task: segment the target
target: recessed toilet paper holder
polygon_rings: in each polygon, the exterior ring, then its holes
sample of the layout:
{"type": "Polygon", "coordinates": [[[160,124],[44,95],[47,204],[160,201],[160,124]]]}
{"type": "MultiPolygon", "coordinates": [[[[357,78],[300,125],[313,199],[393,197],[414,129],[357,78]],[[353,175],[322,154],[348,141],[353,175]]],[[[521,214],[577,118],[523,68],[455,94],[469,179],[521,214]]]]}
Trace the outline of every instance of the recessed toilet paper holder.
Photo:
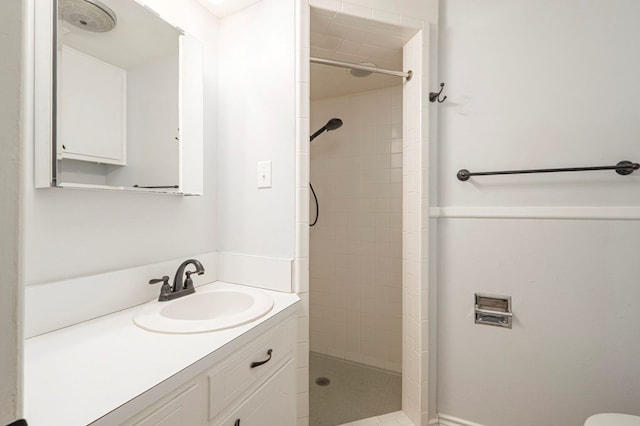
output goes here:
{"type": "Polygon", "coordinates": [[[511,329],[512,327],[512,301],[510,296],[504,296],[479,293],[475,293],[475,323],[503,327],[511,329]]]}

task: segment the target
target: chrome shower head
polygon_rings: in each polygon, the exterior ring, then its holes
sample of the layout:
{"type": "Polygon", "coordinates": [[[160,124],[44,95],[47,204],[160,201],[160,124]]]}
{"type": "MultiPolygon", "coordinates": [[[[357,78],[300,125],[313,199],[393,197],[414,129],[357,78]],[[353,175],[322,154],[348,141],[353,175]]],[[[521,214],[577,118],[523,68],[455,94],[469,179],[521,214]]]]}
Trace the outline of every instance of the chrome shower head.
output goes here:
{"type": "Polygon", "coordinates": [[[59,7],[59,16],[66,22],[78,28],[92,32],[107,32],[113,29],[117,22],[116,14],[107,6],[99,0],[60,0],[59,7]]]}

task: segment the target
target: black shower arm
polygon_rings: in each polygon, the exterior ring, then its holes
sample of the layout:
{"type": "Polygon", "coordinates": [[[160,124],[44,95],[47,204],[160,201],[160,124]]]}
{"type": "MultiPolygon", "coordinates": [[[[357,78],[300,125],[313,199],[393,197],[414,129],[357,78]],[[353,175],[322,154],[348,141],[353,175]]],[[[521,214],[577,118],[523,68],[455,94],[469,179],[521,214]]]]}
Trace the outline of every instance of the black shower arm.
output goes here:
{"type": "Polygon", "coordinates": [[[320,129],[310,136],[310,141],[311,143],[314,139],[328,129],[326,125],[320,129]]]}

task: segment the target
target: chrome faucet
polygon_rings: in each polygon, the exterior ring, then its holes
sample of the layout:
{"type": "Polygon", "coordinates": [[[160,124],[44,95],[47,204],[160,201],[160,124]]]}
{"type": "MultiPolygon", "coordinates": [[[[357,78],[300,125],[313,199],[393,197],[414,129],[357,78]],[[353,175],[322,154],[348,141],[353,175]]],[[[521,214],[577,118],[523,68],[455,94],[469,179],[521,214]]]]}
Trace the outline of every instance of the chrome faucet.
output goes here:
{"type": "Polygon", "coordinates": [[[153,284],[161,282],[163,283],[158,301],[168,301],[196,292],[190,275],[195,274],[200,275],[204,274],[205,270],[201,262],[195,259],[188,259],[179,266],[174,279],[173,286],[169,285],[169,276],[164,276],[160,279],[153,279],[149,281],[149,284],[153,284]],[[196,269],[195,271],[185,271],[186,267],[191,264],[194,265],[196,269]],[[185,274],[187,276],[186,280],[182,281],[185,274]]]}

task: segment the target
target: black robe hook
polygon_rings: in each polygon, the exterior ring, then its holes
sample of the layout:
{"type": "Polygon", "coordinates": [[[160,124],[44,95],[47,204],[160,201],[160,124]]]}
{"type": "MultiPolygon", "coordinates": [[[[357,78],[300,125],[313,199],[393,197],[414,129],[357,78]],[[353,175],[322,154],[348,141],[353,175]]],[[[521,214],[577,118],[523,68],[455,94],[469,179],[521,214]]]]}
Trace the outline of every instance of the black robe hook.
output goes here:
{"type": "Polygon", "coordinates": [[[447,98],[447,96],[445,96],[441,99],[440,100],[440,96],[443,91],[445,83],[443,82],[441,83],[440,84],[440,91],[436,93],[437,92],[430,92],[429,97],[430,102],[434,102],[437,100],[438,104],[444,102],[447,98]]]}

